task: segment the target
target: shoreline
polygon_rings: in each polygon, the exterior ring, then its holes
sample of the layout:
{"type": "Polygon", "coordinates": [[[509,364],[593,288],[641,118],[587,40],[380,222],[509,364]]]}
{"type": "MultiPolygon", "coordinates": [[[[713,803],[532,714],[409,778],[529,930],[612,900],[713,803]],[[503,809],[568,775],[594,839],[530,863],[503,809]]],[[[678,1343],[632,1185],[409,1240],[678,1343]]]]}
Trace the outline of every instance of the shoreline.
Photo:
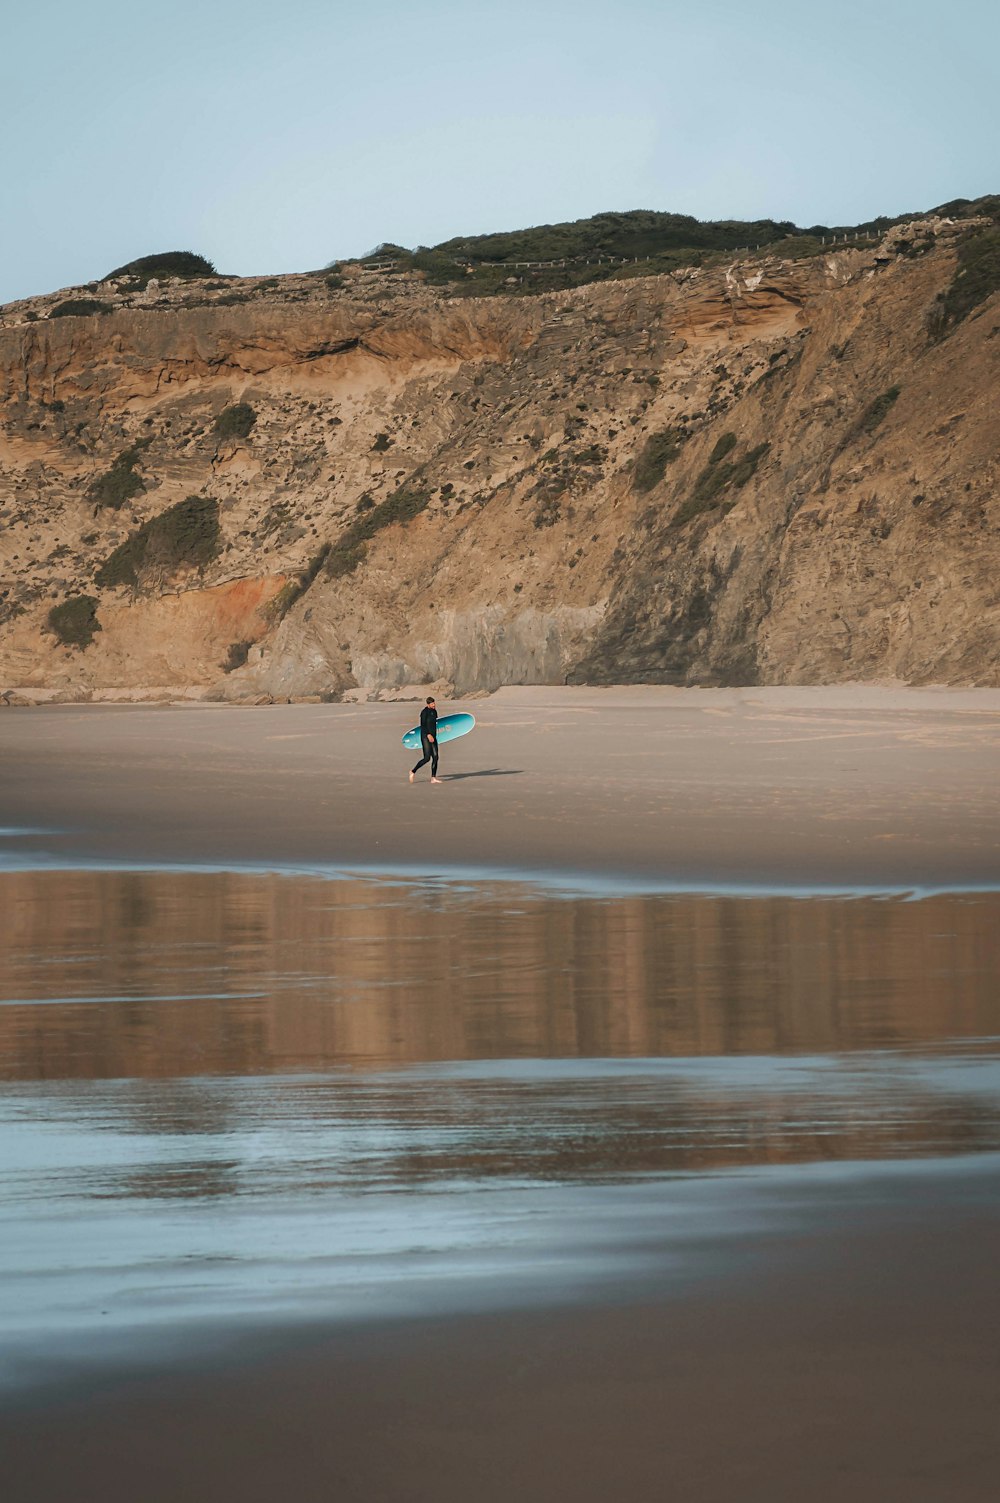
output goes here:
{"type": "Polygon", "coordinates": [[[0,875],[38,873],[98,873],[223,875],[238,877],[282,877],[329,882],[364,882],[383,887],[397,886],[430,890],[451,885],[487,890],[499,888],[524,890],[527,896],[603,900],[634,896],[732,899],[750,902],[771,900],[849,902],[872,900],[917,903],[938,897],[973,898],[1000,893],[1000,877],[979,881],[957,881],[940,884],[868,885],[805,883],[784,885],[765,878],[758,882],[726,882],[692,876],[680,882],[614,872],[601,873],[561,868],[552,869],[488,868],[437,863],[431,872],[418,866],[383,866],[302,864],[293,860],[279,861],[144,860],[138,857],[93,857],[5,848],[4,842],[61,839],[70,832],[6,827],[0,830],[0,875]]]}
{"type": "Polygon", "coordinates": [[[478,689],[455,695],[444,682],[372,691],[351,690],[339,698],[324,698],[317,694],[282,697],[210,698],[211,686],[175,686],[107,687],[87,691],[87,697],[72,699],[60,697],[71,691],[57,687],[8,685],[0,690],[0,697],[37,697],[29,704],[10,704],[15,709],[138,707],[159,708],[253,709],[315,704],[346,706],[423,704],[426,693],[433,692],[442,702],[466,704],[557,698],[576,703],[614,699],[616,703],[645,704],[695,698],[705,703],[736,704],[770,703],[788,708],[881,708],[922,710],[949,704],[954,709],[1000,713],[1000,686],[944,683],[910,684],[894,681],[851,681],[826,684],[774,684],[722,686],[638,683],[610,684],[507,684],[492,690],[478,689]]]}

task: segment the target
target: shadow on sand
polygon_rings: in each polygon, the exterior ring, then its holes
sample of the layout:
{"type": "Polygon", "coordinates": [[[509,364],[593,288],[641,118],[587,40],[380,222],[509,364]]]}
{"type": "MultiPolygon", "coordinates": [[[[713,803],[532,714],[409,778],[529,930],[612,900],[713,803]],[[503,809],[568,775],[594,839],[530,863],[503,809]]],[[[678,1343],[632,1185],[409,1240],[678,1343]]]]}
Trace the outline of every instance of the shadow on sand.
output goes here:
{"type": "Polygon", "coordinates": [[[450,781],[480,777],[491,777],[517,775],[523,774],[524,769],[499,769],[495,768],[468,772],[443,774],[443,780],[450,781]]]}

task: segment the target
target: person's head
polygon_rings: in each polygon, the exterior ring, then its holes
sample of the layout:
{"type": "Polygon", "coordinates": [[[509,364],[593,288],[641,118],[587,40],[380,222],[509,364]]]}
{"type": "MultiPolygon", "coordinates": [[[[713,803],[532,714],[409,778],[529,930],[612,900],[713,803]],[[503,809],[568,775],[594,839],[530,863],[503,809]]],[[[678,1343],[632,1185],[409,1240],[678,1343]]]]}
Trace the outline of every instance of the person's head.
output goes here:
{"type": "Polygon", "coordinates": [[[425,703],[429,706],[435,706],[435,700],[433,696],[428,696],[425,703]]]}

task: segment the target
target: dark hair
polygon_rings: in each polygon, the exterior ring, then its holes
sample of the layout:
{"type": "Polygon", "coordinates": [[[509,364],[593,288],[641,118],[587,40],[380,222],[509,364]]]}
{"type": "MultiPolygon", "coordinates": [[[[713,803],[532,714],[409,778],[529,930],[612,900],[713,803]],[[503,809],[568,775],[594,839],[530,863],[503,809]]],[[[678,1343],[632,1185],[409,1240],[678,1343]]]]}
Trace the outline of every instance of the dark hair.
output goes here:
{"type": "Polygon", "coordinates": [[[435,703],[434,696],[428,696],[425,702],[429,705],[435,703]]]}

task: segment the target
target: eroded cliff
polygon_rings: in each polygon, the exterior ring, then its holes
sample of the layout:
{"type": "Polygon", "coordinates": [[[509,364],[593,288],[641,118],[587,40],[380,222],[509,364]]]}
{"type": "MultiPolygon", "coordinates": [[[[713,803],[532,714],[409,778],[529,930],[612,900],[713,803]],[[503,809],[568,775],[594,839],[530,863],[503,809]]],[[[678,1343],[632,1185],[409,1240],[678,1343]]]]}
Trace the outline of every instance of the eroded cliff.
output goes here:
{"type": "Polygon", "coordinates": [[[412,275],[357,274],[332,287],[322,275],[150,287],[137,295],[102,287],[103,313],[51,318],[56,297],[7,307],[0,317],[0,687],[68,696],[186,690],[227,697],[383,694],[430,682],[459,694],[524,682],[812,683],[879,679],[966,684],[998,683],[998,393],[1000,302],[988,297],[942,339],[933,318],[971,225],[934,220],[894,228],[883,242],[799,261],[751,261],[527,297],[449,297],[412,275]],[[50,612],[70,601],[70,631],[50,612]]]}

